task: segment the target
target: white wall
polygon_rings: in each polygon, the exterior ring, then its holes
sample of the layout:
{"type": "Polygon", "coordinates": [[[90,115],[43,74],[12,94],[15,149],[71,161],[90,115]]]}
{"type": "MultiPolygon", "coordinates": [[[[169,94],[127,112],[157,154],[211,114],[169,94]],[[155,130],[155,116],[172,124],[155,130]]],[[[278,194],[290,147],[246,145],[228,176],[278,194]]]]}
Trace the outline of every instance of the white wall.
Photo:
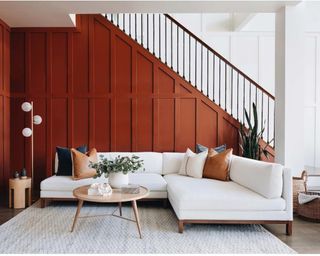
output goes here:
{"type": "MultiPolygon", "coordinates": [[[[231,23],[229,14],[220,14],[211,20],[208,14],[174,14],[173,16],[212,47],[237,66],[270,92],[274,95],[274,75],[275,52],[274,39],[275,41],[274,33],[269,28],[262,32],[256,31],[248,31],[250,27],[256,27],[249,23],[244,31],[236,32],[232,32],[233,24],[231,23]]],[[[306,43],[305,70],[305,83],[301,85],[301,90],[304,90],[304,97],[305,113],[305,117],[302,121],[297,115],[297,122],[304,122],[304,133],[305,141],[304,145],[297,145],[297,150],[304,154],[306,169],[313,167],[320,168],[320,32],[307,32],[305,36],[306,43]]],[[[297,61],[299,61],[299,53],[297,50],[297,61]]]]}

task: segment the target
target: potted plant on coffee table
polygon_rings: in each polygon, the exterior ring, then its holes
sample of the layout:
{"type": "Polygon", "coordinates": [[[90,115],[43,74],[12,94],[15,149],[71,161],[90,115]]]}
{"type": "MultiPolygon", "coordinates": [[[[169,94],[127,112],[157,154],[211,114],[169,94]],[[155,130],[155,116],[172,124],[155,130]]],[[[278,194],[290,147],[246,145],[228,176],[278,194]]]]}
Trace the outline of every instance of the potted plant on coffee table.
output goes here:
{"type": "Polygon", "coordinates": [[[114,188],[120,188],[123,186],[128,185],[129,180],[128,173],[137,171],[143,167],[143,161],[137,156],[133,155],[132,157],[124,156],[119,155],[113,159],[108,159],[100,155],[101,160],[96,163],[90,163],[90,167],[95,169],[96,173],[95,178],[99,177],[103,175],[109,179],[109,184],[114,188]]]}

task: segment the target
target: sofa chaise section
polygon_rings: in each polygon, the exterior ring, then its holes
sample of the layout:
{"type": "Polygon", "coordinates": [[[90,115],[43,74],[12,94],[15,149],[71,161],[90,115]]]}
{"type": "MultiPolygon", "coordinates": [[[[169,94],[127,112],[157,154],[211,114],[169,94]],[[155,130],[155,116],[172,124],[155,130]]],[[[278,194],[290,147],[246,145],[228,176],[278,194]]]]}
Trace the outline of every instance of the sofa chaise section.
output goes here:
{"type": "Polygon", "coordinates": [[[183,232],[185,223],[192,223],[255,224],[253,223],[265,224],[269,223],[286,224],[286,231],[289,236],[292,232],[292,179],[290,170],[284,168],[280,165],[256,161],[234,156],[232,160],[230,171],[231,181],[222,181],[203,178],[199,179],[173,174],[164,176],[167,183],[168,197],[178,219],[179,233],[183,232]]]}

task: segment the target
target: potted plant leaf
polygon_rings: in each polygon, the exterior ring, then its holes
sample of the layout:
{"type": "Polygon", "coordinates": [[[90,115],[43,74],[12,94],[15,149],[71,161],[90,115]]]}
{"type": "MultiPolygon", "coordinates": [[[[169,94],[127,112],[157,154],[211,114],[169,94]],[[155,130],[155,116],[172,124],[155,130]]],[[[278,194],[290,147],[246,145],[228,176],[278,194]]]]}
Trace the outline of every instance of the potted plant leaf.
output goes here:
{"type": "Polygon", "coordinates": [[[244,109],[245,113],[245,118],[248,125],[247,129],[241,122],[239,131],[240,139],[240,147],[242,151],[242,156],[248,158],[254,159],[257,160],[261,160],[262,153],[267,159],[269,156],[269,152],[268,154],[267,148],[273,140],[272,140],[263,147],[260,144],[260,140],[262,140],[263,133],[265,129],[264,125],[258,133],[258,122],[259,122],[258,118],[257,109],[255,103],[253,103],[253,123],[252,125],[251,119],[246,109],[244,109]]]}
{"type": "Polygon", "coordinates": [[[95,178],[99,177],[103,175],[109,179],[109,184],[114,188],[120,188],[123,186],[128,185],[129,180],[128,175],[129,172],[135,172],[143,167],[143,160],[140,160],[138,156],[133,155],[132,157],[124,156],[119,155],[113,159],[108,159],[100,155],[101,160],[96,163],[91,163],[89,167],[96,169],[96,173],[95,178]]]}

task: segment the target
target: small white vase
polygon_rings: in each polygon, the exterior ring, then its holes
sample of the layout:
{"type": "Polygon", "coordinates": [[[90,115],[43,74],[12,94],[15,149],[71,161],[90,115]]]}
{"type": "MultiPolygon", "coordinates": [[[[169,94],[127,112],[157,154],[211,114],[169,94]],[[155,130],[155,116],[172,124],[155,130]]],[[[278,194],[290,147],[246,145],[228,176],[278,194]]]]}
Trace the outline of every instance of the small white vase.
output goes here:
{"type": "Polygon", "coordinates": [[[122,188],[120,187],[124,186],[128,185],[129,181],[129,177],[128,174],[124,174],[120,172],[118,173],[110,173],[109,176],[108,181],[109,179],[109,184],[110,184],[112,188],[122,188]]]}

